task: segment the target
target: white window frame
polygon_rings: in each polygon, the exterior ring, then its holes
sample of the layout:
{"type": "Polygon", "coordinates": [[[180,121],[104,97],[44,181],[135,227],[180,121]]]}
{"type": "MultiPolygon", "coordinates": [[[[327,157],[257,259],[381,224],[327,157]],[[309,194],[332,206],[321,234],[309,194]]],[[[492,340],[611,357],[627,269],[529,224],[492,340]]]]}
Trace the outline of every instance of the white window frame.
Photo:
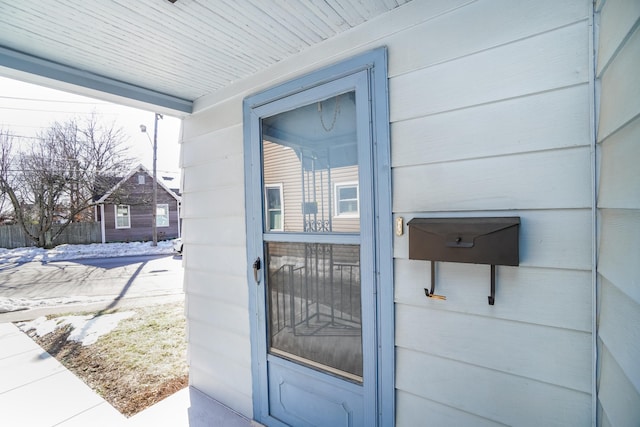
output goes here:
{"type": "Polygon", "coordinates": [[[138,181],[138,185],[144,185],[146,182],[146,178],[144,174],[138,174],[137,177],[138,181]]]}
{"type": "MultiPolygon", "coordinates": [[[[165,204],[157,204],[156,207],[156,226],[159,227],[169,227],[170,225],[170,215],[169,204],[163,203],[165,204]],[[158,209],[161,207],[165,207],[166,208],[166,224],[161,224],[158,222],[161,217],[158,213],[158,209]]],[[[162,215],[162,217],[165,217],[165,215],[162,215]]]]}
{"type": "Polygon", "coordinates": [[[334,217],[341,218],[358,218],[360,210],[359,191],[359,182],[344,182],[340,183],[334,183],[334,217]],[[339,190],[343,188],[347,188],[350,187],[356,187],[356,202],[357,208],[355,212],[340,212],[340,205],[339,190]]]}
{"type": "Polygon", "coordinates": [[[118,229],[130,229],[131,227],[131,210],[130,205],[118,204],[120,205],[114,205],[115,228],[118,229]],[[123,216],[119,216],[118,213],[118,208],[121,207],[126,207],[127,211],[127,225],[119,226],[119,222],[118,219],[121,218],[126,218],[123,216]]]}
{"type": "Polygon", "coordinates": [[[284,205],[283,183],[277,183],[275,184],[265,184],[265,208],[266,216],[265,221],[266,231],[284,231],[285,218],[284,205]],[[271,228],[269,211],[268,206],[268,189],[278,189],[280,198],[281,207],[280,208],[281,222],[282,228],[271,228]]]}

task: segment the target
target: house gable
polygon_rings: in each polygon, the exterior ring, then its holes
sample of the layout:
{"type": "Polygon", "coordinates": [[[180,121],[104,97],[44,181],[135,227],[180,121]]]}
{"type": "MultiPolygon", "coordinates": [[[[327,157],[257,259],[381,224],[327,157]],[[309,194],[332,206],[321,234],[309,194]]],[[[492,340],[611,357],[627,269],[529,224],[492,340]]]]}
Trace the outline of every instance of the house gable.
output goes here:
{"type": "MultiPolygon", "coordinates": [[[[103,238],[104,242],[117,241],[146,241],[152,239],[152,224],[153,176],[144,166],[140,165],[133,169],[98,200],[103,231],[103,238]],[[118,204],[127,207],[122,210],[128,215],[127,226],[118,226],[117,209],[118,204]]],[[[157,204],[159,208],[167,210],[167,215],[159,224],[157,228],[159,241],[180,236],[180,204],[181,198],[158,180],[157,204]]]]}

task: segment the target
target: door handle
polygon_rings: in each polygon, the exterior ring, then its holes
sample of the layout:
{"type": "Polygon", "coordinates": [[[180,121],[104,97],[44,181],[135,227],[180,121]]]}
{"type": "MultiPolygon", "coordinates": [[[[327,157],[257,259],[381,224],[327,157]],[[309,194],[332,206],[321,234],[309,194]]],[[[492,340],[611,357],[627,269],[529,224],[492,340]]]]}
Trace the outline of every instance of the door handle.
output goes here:
{"type": "Polygon", "coordinates": [[[260,283],[258,271],[261,269],[261,261],[260,257],[257,257],[253,264],[253,269],[254,279],[258,285],[260,283]]]}

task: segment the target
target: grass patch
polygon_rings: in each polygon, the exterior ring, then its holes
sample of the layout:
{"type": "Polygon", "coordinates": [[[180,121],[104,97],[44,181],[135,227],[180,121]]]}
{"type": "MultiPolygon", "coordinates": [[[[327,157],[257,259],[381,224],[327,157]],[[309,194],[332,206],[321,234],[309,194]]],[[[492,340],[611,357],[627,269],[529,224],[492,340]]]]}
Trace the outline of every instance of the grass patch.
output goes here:
{"type": "MultiPolygon", "coordinates": [[[[188,369],[186,361],[186,350],[184,306],[182,302],[155,306],[123,309],[123,311],[134,311],[134,315],[121,321],[115,329],[99,338],[95,343],[87,346],[66,340],[72,331],[69,325],[57,328],[54,332],[38,337],[31,333],[32,338],[42,347],[122,413],[130,417],[188,385],[188,369]]],[[[95,316],[104,315],[97,312],[95,316]]]]}

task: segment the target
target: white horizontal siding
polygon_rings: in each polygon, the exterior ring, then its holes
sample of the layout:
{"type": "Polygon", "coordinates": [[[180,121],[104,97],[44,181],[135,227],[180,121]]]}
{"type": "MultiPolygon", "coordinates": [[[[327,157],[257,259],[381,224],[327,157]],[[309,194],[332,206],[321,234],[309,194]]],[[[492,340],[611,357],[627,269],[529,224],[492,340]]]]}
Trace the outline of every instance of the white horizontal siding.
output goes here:
{"type": "Polygon", "coordinates": [[[418,426],[426,425],[439,426],[450,426],[454,425],[484,427],[494,427],[503,426],[503,424],[479,417],[433,401],[425,399],[416,395],[402,391],[397,391],[397,399],[398,403],[396,409],[397,417],[396,421],[397,425],[418,426]]]}
{"type": "Polygon", "coordinates": [[[181,159],[183,170],[183,232],[185,244],[185,285],[188,296],[189,343],[191,384],[218,401],[249,417],[252,413],[251,351],[248,302],[246,247],[245,243],[243,155],[242,143],[241,110],[221,108],[214,117],[200,119],[195,116],[184,121],[184,127],[181,159]],[[234,117],[235,125],[228,126],[230,117],[234,117]]]}
{"type": "Polygon", "coordinates": [[[490,1],[471,1],[463,7],[456,7],[446,13],[431,15],[432,2],[422,2],[422,10],[416,10],[416,16],[424,17],[424,21],[387,38],[384,43],[390,48],[390,60],[389,73],[391,77],[477,53],[565,26],[569,22],[574,22],[586,19],[590,13],[587,2],[574,1],[558,2],[554,0],[543,0],[534,2],[502,0],[490,1]]]}
{"type": "MultiPolygon", "coordinates": [[[[234,99],[228,100],[214,107],[209,108],[205,111],[193,116],[188,117],[183,120],[184,129],[183,134],[184,139],[197,144],[200,137],[205,137],[205,142],[207,134],[214,133],[218,131],[225,132],[233,132],[234,127],[242,125],[242,98],[237,95],[234,99]]],[[[228,149],[237,149],[242,150],[242,143],[238,146],[232,144],[228,149]]],[[[215,155],[215,151],[204,154],[208,156],[215,155]]]]}
{"type": "MultiPolygon", "coordinates": [[[[408,349],[398,348],[396,359],[398,368],[396,376],[404,391],[447,406],[505,425],[532,426],[564,426],[568,425],[583,426],[590,425],[590,395],[521,377],[408,349]]],[[[457,420],[450,425],[461,425],[457,420]]]]}
{"type": "Polygon", "coordinates": [[[599,391],[598,395],[602,413],[600,421],[603,426],[607,425],[616,426],[636,426],[640,416],[640,405],[637,404],[640,400],[640,394],[637,389],[629,380],[628,376],[608,350],[606,346],[601,344],[599,354],[599,391]]]}
{"type": "Polygon", "coordinates": [[[185,271],[185,279],[188,284],[188,293],[190,294],[215,298],[220,301],[229,304],[235,305],[246,309],[246,301],[248,301],[248,289],[246,285],[246,278],[244,274],[242,276],[220,273],[212,274],[205,269],[199,270],[190,268],[185,271]]]}
{"type": "MultiPolygon", "coordinates": [[[[187,255],[184,261],[185,268],[192,268],[205,270],[217,274],[225,274],[240,275],[237,273],[246,271],[246,250],[240,243],[236,246],[221,246],[195,245],[190,245],[187,239],[186,244],[187,255]]],[[[185,230],[185,235],[190,236],[191,232],[185,230]]],[[[244,234],[239,234],[239,240],[243,238],[244,234]]]]}
{"type": "Polygon", "coordinates": [[[426,298],[424,294],[424,288],[430,289],[430,263],[419,260],[396,259],[394,265],[396,273],[394,282],[396,303],[409,306],[414,306],[441,311],[459,312],[472,315],[591,333],[591,318],[590,314],[591,302],[590,290],[591,286],[591,274],[587,271],[563,270],[557,269],[496,266],[496,303],[493,307],[486,303],[490,290],[490,267],[482,265],[446,263],[440,262],[436,264],[436,284],[435,293],[447,297],[447,302],[426,298]]]}
{"type": "Polygon", "coordinates": [[[243,158],[241,154],[227,156],[212,163],[194,165],[188,168],[191,173],[183,177],[183,194],[188,194],[192,192],[216,189],[223,187],[228,187],[237,186],[240,182],[237,176],[229,171],[243,171],[243,158]]]}
{"type": "Polygon", "coordinates": [[[550,32],[423,69],[419,69],[390,79],[390,113],[392,122],[516,97],[587,82],[589,66],[588,45],[589,30],[588,23],[584,21],[550,32]]]}
{"type": "Polygon", "coordinates": [[[598,206],[601,208],[640,209],[640,168],[638,164],[640,156],[640,116],[608,138],[601,148],[601,153],[599,189],[598,206]]]}
{"type": "MultiPolygon", "coordinates": [[[[200,322],[205,323],[215,328],[222,329],[226,332],[249,338],[249,322],[246,313],[246,306],[234,304],[219,298],[214,295],[209,296],[195,293],[191,288],[190,293],[189,307],[191,314],[191,319],[200,322]]],[[[219,292],[223,292],[228,286],[223,283],[215,285],[219,292]]]]}
{"type": "Polygon", "coordinates": [[[251,378],[250,371],[251,365],[249,337],[228,332],[224,327],[217,328],[207,323],[203,323],[192,319],[190,314],[189,323],[189,341],[190,383],[222,403],[240,412],[247,407],[251,408],[251,378]],[[214,388],[218,394],[209,393],[209,388],[214,388]],[[198,372],[204,372],[205,376],[198,375],[198,372]]]}
{"type": "Polygon", "coordinates": [[[480,158],[589,145],[589,89],[587,84],[583,84],[521,98],[514,99],[393,123],[391,129],[393,166],[397,167],[415,164],[440,163],[453,160],[480,158]]]}
{"type": "Polygon", "coordinates": [[[600,235],[600,254],[598,266],[599,274],[618,287],[620,291],[640,305],[640,261],[640,216],[637,210],[602,209],[600,213],[601,224],[600,235]]]}
{"type": "Polygon", "coordinates": [[[413,165],[393,169],[392,176],[394,190],[393,199],[394,209],[405,212],[420,211],[499,210],[518,209],[587,208],[591,205],[590,164],[591,154],[588,148],[567,149],[526,154],[493,157],[482,159],[462,160],[443,164],[413,165]],[[411,188],[411,192],[399,190],[411,188]]]}
{"type": "Polygon", "coordinates": [[[598,412],[600,425],[625,426],[636,426],[640,417],[640,334],[637,326],[640,322],[640,220],[640,171],[638,167],[640,151],[640,80],[637,76],[640,68],[640,3],[632,0],[608,0],[600,6],[596,20],[599,24],[596,71],[600,89],[600,102],[597,109],[597,140],[599,148],[598,215],[599,221],[598,274],[598,412]]]}
{"type": "Polygon", "coordinates": [[[224,141],[242,141],[242,127],[238,125],[217,130],[219,131],[209,132],[194,138],[189,141],[189,150],[185,150],[181,159],[182,162],[181,167],[188,167],[222,161],[230,156],[237,156],[243,154],[242,144],[232,144],[222,142],[224,141]]]}
{"type": "Polygon", "coordinates": [[[640,27],[638,27],[630,37],[628,41],[620,50],[617,56],[612,60],[605,73],[600,76],[601,83],[600,112],[598,135],[598,140],[602,141],[613,132],[637,116],[640,111],[640,79],[630,77],[637,75],[640,68],[640,27]]]}
{"type": "Polygon", "coordinates": [[[640,13],[640,2],[633,0],[606,0],[600,10],[599,31],[599,45],[597,57],[597,73],[601,74],[603,70],[607,67],[619,48],[623,45],[625,38],[629,35],[630,31],[636,23],[640,13]]]}
{"type": "Polygon", "coordinates": [[[230,371],[215,370],[217,366],[222,367],[227,365],[227,363],[219,363],[215,359],[209,360],[205,358],[202,364],[197,366],[190,366],[190,385],[196,388],[211,397],[215,397],[215,400],[241,414],[252,414],[251,396],[240,392],[230,387],[224,380],[229,376],[230,371]]]}
{"type": "MultiPolygon", "coordinates": [[[[224,376],[225,372],[225,360],[227,361],[246,366],[250,366],[250,359],[249,344],[247,337],[228,330],[222,325],[214,326],[208,323],[198,321],[190,318],[190,334],[200,334],[209,338],[205,341],[201,340],[197,344],[209,355],[216,354],[221,364],[213,367],[215,370],[220,372],[219,376],[224,376]],[[239,353],[236,349],[244,349],[245,351],[239,353]]],[[[224,380],[230,384],[234,384],[234,388],[250,392],[250,386],[248,389],[245,381],[241,381],[248,378],[246,374],[233,378],[231,377],[224,380]]],[[[191,360],[197,352],[191,353],[191,360]]]]}
{"type": "Polygon", "coordinates": [[[207,245],[213,247],[229,247],[242,246],[241,240],[244,239],[245,233],[241,231],[244,224],[243,219],[241,215],[225,215],[216,217],[216,224],[212,225],[210,219],[189,217],[188,225],[189,229],[199,230],[197,233],[192,233],[189,239],[189,244],[207,245]]]}
{"type": "MultiPolygon", "coordinates": [[[[205,219],[213,217],[220,218],[230,216],[244,216],[244,189],[243,184],[238,183],[225,187],[208,190],[194,191],[184,194],[183,192],[183,203],[181,212],[182,218],[201,219],[205,219]]],[[[213,224],[209,224],[209,230],[213,224]]]]}
{"type": "MultiPolygon", "coordinates": [[[[435,303],[427,307],[405,306],[396,313],[396,346],[434,355],[448,360],[452,360],[509,374],[588,393],[591,387],[591,359],[590,355],[591,341],[590,333],[504,320],[496,320],[493,315],[479,316],[439,309],[435,303]]],[[[477,300],[477,304],[486,304],[486,296],[477,300]]],[[[506,304],[503,300],[498,299],[496,304],[506,304]]],[[[486,279],[483,288],[488,291],[486,279]]],[[[450,305],[456,305],[456,301],[452,301],[450,305]]]]}
{"type": "Polygon", "coordinates": [[[589,43],[589,1],[552,3],[534,11],[538,5],[525,2],[490,2],[478,1],[415,26],[390,38],[390,97],[392,149],[393,210],[395,218],[482,216],[520,216],[520,267],[497,267],[495,306],[486,304],[490,289],[490,266],[437,262],[435,293],[447,296],[446,301],[427,299],[423,289],[430,286],[430,262],[408,259],[408,233],[394,237],[397,367],[398,408],[419,412],[397,415],[398,425],[414,425],[419,413],[429,423],[428,412],[417,407],[436,408],[435,425],[493,424],[520,425],[587,425],[591,423],[592,359],[592,191],[590,126],[589,43]]]}
{"type": "Polygon", "coordinates": [[[599,303],[600,313],[600,318],[606,320],[600,323],[598,332],[599,338],[616,360],[618,364],[628,377],[630,383],[634,386],[636,390],[640,390],[640,365],[638,357],[640,353],[640,315],[640,303],[633,301],[617,289],[615,285],[602,278],[600,288],[600,299],[599,303]]]}
{"type": "MultiPolygon", "coordinates": [[[[242,103],[244,96],[370,48],[387,45],[389,52],[394,214],[408,219],[420,216],[521,216],[521,267],[497,267],[496,306],[488,306],[489,266],[439,263],[437,292],[447,295],[447,301],[427,301],[421,288],[428,287],[428,262],[408,260],[407,235],[394,238],[397,354],[396,367],[396,425],[586,425],[590,424],[591,216],[589,125],[589,1],[557,2],[439,0],[430,2],[416,1],[361,27],[305,50],[293,60],[285,61],[195,102],[197,114],[185,121],[182,162],[185,168],[185,239],[194,245],[186,255],[188,285],[196,299],[200,294],[232,304],[234,314],[246,303],[247,273],[244,229],[230,217],[244,214],[242,191],[241,137],[242,103]],[[227,297],[217,293],[221,283],[245,288],[227,297]],[[219,231],[221,244],[210,241],[219,231]]],[[[230,377],[223,373],[211,373],[211,365],[191,371],[203,390],[218,400],[219,395],[241,412],[251,400],[235,390],[226,395],[224,388],[230,377]]],[[[191,306],[194,317],[217,325],[217,320],[200,313],[209,305],[191,306]]],[[[198,332],[192,351],[197,351],[210,338],[198,332]]],[[[250,350],[234,338],[231,342],[238,352],[250,350]]],[[[223,368],[228,361],[223,357],[213,359],[223,368]]]]}

